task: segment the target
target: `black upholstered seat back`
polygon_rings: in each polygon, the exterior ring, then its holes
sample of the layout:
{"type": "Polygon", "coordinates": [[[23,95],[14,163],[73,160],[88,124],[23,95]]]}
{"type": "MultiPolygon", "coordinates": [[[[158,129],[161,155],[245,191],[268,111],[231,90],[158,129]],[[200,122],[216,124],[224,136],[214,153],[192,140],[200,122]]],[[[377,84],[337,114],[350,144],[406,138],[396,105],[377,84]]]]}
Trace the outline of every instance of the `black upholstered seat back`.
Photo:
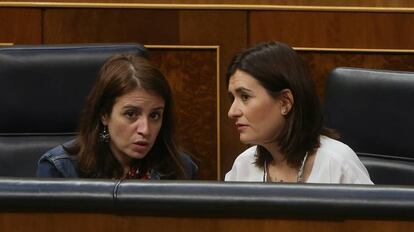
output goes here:
{"type": "Polygon", "coordinates": [[[414,128],[414,73],[392,71],[349,68],[337,68],[330,73],[326,84],[325,107],[326,125],[337,130],[341,136],[341,140],[347,144],[356,151],[369,171],[375,184],[414,184],[414,138],[413,134],[414,128]]]}
{"type": "Polygon", "coordinates": [[[106,45],[82,45],[47,46],[43,45],[33,46],[17,46],[0,48],[0,176],[35,176],[36,162],[40,155],[48,149],[67,140],[75,135],[81,110],[87,95],[98,74],[99,69],[107,58],[117,53],[133,53],[147,56],[145,48],[140,45],[134,44],[106,45]]]}

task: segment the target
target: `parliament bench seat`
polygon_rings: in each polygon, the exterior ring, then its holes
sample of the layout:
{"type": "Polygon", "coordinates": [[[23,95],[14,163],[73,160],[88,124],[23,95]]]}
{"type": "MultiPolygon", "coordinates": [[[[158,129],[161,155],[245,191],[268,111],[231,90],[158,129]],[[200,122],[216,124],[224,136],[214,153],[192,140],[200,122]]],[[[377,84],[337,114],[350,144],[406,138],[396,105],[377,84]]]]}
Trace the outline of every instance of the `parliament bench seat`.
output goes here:
{"type": "Polygon", "coordinates": [[[371,69],[347,67],[340,67],[333,70],[329,75],[327,79],[324,105],[326,126],[335,130],[341,135],[340,140],[351,147],[358,155],[368,170],[371,178],[375,184],[396,185],[414,185],[414,139],[413,135],[414,127],[414,73],[403,71],[377,70],[371,69]]]}
{"type": "Polygon", "coordinates": [[[84,102],[98,74],[99,69],[110,56],[120,53],[130,53],[147,56],[147,51],[142,45],[136,44],[73,44],[71,45],[53,45],[13,46],[0,48],[0,105],[1,109],[0,120],[0,176],[29,177],[34,177],[36,173],[37,161],[44,152],[55,146],[76,137],[78,123],[84,102]]]}

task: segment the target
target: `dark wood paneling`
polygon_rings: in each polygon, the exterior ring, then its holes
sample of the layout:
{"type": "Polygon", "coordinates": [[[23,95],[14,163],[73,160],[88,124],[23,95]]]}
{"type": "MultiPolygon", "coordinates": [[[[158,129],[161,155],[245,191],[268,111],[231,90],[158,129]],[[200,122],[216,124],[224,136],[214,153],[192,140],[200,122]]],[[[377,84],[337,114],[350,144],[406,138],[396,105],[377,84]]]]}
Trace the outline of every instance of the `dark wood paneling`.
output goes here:
{"type": "Polygon", "coordinates": [[[249,38],[249,43],[256,43],[261,41],[276,40],[284,42],[296,47],[349,48],[372,48],[395,49],[414,49],[414,32],[411,22],[414,22],[414,14],[396,13],[375,13],[353,12],[312,12],[290,11],[252,11],[250,14],[249,25],[250,29],[249,38]]]}
{"type": "Polygon", "coordinates": [[[0,8],[0,43],[28,44],[37,44],[41,43],[41,9],[17,8],[0,8]]]}
{"type": "Polygon", "coordinates": [[[63,43],[101,43],[124,42],[129,42],[147,44],[176,44],[178,41],[178,11],[117,9],[46,9],[44,13],[44,43],[48,44],[63,43]]]}
{"type": "Polygon", "coordinates": [[[161,69],[166,76],[172,88],[177,116],[177,127],[178,137],[181,141],[184,149],[195,156],[198,160],[195,160],[199,166],[198,179],[207,180],[217,180],[217,96],[216,92],[217,80],[217,53],[216,49],[150,49],[151,59],[160,66],[161,69]]]}
{"type": "Polygon", "coordinates": [[[196,217],[156,217],[132,215],[122,215],[91,213],[87,214],[83,213],[0,213],[0,231],[11,231],[18,232],[35,231],[50,232],[54,231],[67,232],[75,232],[82,231],[97,232],[116,231],[120,232],[141,230],[143,228],[147,231],[199,231],[199,232],[208,231],[222,232],[227,231],[236,231],[240,232],[249,231],[281,231],[300,232],[304,231],[315,232],[328,232],[355,231],[378,232],[405,232],[414,227],[414,221],[368,220],[339,220],[335,221],[323,220],[308,220],[271,218],[267,219],[259,218],[222,218],[206,217],[202,218],[196,217]]]}
{"type": "Polygon", "coordinates": [[[312,77],[315,80],[318,93],[322,100],[324,96],[325,84],[328,73],[334,68],[343,66],[348,67],[354,67],[378,69],[409,71],[414,71],[414,53],[381,53],[347,52],[320,52],[303,51],[299,53],[307,63],[312,77]]]}
{"type": "Polygon", "coordinates": [[[185,44],[212,45],[220,45],[220,109],[221,159],[220,170],[222,179],[225,173],[230,170],[235,158],[245,147],[239,141],[239,136],[233,125],[232,121],[228,119],[227,114],[229,107],[229,102],[227,98],[227,88],[225,85],[225,75],[227,67],[233,55],[241,49],[245,47],[247,43],[247,12],[243,11],[182,11],[180,14],[180,43],[185,44]]]}

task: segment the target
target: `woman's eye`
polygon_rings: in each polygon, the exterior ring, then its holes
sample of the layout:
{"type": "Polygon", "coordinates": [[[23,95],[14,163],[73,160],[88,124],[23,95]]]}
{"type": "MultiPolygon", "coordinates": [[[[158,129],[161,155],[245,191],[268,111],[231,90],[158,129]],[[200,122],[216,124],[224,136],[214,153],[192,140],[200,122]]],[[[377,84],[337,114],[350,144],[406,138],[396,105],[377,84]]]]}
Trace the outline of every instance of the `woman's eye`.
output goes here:
{"type": "Polygon", "coordinates": [[[153,113],[151,113],[150,116],[151,119],[157,121],[155,120],[159,120],[161,117],[161,113],[155,112],[153,113]]]}
{"type": "Polygon", "coordinates": [[[127,118],[135,118],[136,116],[136,112],[131,111],[127,111],[125,114],[127,118]]]}
{"type": "Polygon", "coordinates": [[[251,97],[248,95],[244,94],[243,93],[240,97],[242,101],[246,101],[251,97]]]}

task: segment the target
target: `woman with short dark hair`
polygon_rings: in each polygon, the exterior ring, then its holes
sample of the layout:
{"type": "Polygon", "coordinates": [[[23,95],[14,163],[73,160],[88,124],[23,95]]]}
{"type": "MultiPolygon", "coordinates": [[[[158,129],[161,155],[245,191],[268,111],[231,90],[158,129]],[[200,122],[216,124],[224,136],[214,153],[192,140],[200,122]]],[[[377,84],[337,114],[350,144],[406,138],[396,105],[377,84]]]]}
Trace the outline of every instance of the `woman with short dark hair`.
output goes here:
{"type": "Polygon", "coordinates": [[[116,55],[105,62],[95,83],[88,97],[81,117],[79,134],[75,139],[48,151],[39,160],[37,173],[38,177],[74,177],[97,178],[162,179],[189,179],[193,177],[197,168],[188,155],[182,154],[175,141],[172,107],[172,94],[167,81],[162,73],[145,58],[132,55],[116,55]]]}
{"type": "Polygon", "coordinates": [[[240,134],[240,140],[245,143],[254,145],[238,156],[232,168],[225,177],[225,181],[300,182],[327,183],[349,183],[372,184],[366,169],[360,161],[354,151],[346,145],[334,139],[335,134],[323,126],[323,118],[321,108],[313,82],[309,76],[305,65],[295,51],[287,45],[279,42],[269,42],[260,44],[245,50],[236,55],[229,66],[226,78],[229,93],[232,103],[228,113],[229,117],[235,120],[235,124],[240,134]]]}

